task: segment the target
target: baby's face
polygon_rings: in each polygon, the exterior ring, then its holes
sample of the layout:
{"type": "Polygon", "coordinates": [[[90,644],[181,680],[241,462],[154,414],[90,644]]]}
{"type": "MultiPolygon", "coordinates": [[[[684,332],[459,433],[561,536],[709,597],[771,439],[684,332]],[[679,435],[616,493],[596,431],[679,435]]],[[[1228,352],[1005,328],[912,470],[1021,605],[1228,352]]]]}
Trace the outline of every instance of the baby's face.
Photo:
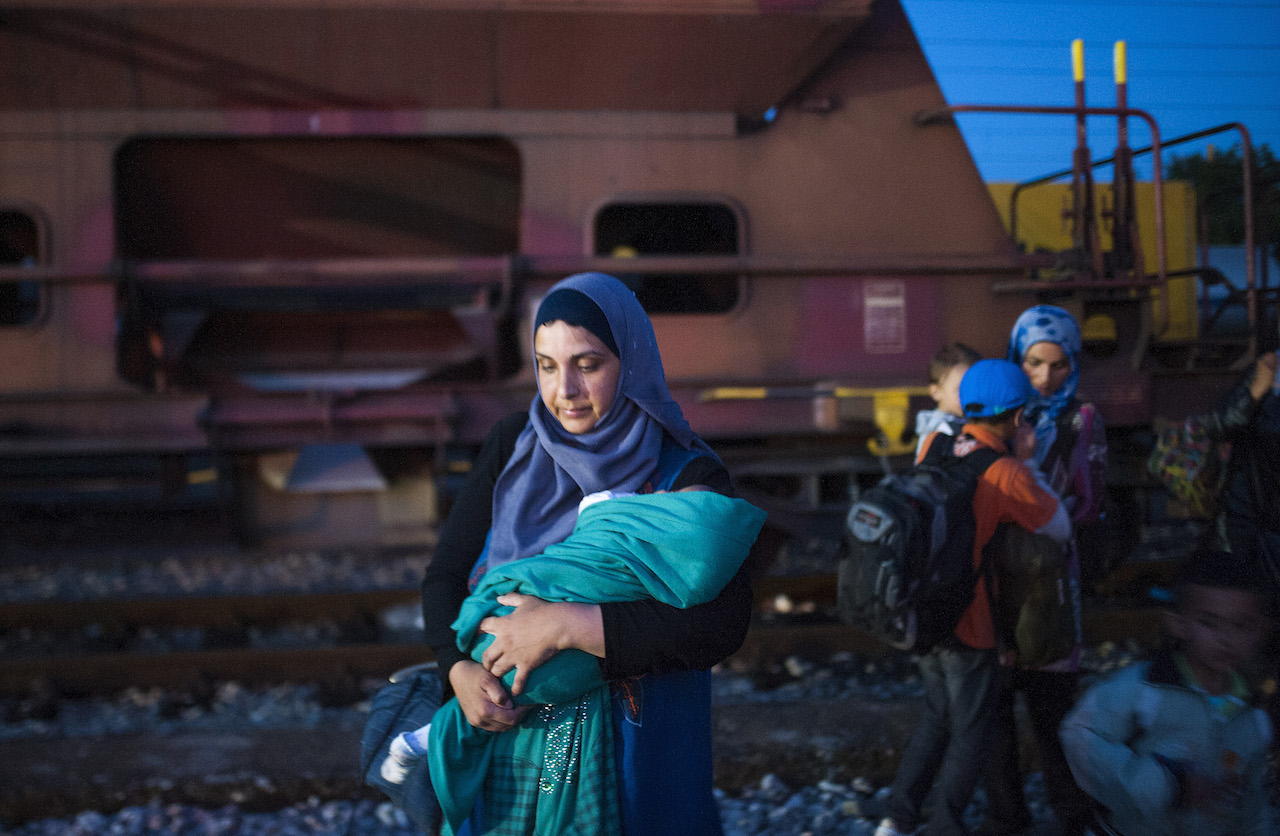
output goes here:
{"type": "Polygon", "coordinates": [[[969,369],[969,365],[959,364],[950,368],[937,383],[931,383],[929,387],[930,396],[936,401],[938,409],[956,416],[963,416],[963,410],[960,402],[959,387],[965,372],[969,369]]]}

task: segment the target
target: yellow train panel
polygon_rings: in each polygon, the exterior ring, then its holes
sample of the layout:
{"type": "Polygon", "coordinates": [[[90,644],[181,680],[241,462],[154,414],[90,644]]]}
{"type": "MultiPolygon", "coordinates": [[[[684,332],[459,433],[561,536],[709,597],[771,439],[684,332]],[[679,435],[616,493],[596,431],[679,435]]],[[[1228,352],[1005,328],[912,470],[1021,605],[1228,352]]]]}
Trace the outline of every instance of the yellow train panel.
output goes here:
{"type": "MultiPolygon", "coordinates": [[[[1072,232],[1069,224],[1071,184],[1062,182],[1042,184],[1023,189],[1018,196],[1016,241],[1029,252],[1038,250],[1061,251],[1072,247],[1072,232]]],[[[1167,268],[1171,275],[1197,266],[1196,250],[1195,190],[1188,181],[1165,181],[1163,195],[1167,268]]],[[[1181,276],[1169,280],[1169,326],[1158,340],[1188,340],[1198,337],[1197,291],[1194,277],[1181,276]]],[[[1135,186],[1140,239],[1147,272],[1154,273],[1157,257],[1155,235],[1154,183],[1145,180],[1135,186]]],[[[1097,222],[1103,249],[1112,247],[1109,222],[1100,214],[1114,204],[1110,183],[1098,183],[1096,187],[1097,222]]],[[[987,184],[1006,228],[1010,230],[1011,200],[1016,183],[998,182],[987,184]]]]}

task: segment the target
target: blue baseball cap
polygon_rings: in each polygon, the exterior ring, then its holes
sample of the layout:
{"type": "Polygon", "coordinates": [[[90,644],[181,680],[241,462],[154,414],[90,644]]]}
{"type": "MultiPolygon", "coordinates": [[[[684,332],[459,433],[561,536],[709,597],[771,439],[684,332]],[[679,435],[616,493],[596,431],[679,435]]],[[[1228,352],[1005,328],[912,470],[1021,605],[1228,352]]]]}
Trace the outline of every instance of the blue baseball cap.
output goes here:
{"type": "Polygon", "coordinates": [[[966,417],[994,417],[1023,406],[1033,396],[1033,390],[1027,377],[1020,367],[1010,361],[1002,359],[985,359],[977,362],[966,371],[959,386],[959,399],[966,417]]]}

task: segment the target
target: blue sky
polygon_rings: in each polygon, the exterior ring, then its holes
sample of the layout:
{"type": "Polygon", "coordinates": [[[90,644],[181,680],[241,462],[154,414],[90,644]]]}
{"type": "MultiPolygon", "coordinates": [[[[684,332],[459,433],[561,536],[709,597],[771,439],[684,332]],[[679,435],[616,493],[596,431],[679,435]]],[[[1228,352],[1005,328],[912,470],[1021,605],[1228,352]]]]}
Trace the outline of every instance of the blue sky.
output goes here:
{"type": "MultiPolygon", "coordinates": [[[[1085,44],[1086,100],[1090,106],[1115,106],[1115,88],[1112,61],[1114,41],[1127,43],[1129,105],[1153,114],[1164,140],[1228,122],[1243,122],[1257,145],[1265,143],[1280,155],[1280,0],[902,0],[949,103],[1071,105],[1074,101],[1070,41],[1080,37],[1085,44]]],[[[1069,167],[1075,139],[1072,117],[1054,116],[964,115],[958,121],[985,180],[1026,180],[1069,167]]],[[[1094,160],[1111,156],[1115,148],[1116,120],[1096,116],[1090,120],[1089,143],[1094,160]]],[[[1225,149],[1239,141],[1236,133],[1224,133],[1215,138],[1179,146],[1174,153],[1202,152],[1208,142],[1225,149]]],[[[1130,146],[1149,145],[1150,133],[1141,121],[1130,120],[1130,146]]],[[[1098,169],[1098,180],[1110,179],[1110,170],[1098,169]]],[[[1139,176],[1150,176],[1149,166],[1139,166],[1139,176]]]]}

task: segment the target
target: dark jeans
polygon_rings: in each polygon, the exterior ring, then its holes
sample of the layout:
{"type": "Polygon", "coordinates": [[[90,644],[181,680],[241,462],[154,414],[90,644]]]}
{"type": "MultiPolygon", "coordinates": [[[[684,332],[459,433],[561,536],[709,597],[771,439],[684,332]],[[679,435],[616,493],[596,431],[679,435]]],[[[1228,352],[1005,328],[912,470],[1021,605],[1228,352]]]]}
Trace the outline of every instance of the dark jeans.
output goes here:
{"type": "Polygon", "coordinates": [[[930,836],[953,836],[966,833],[962,816],[972,797],[982,769],[990,729],[1003,678],[994,650],[976,650],[965,647],[936,648],[920,659],[919,667],[925,694],[924,712],[903,755],[884,812],[902,829],[913,831],[921,822],[921,808],[936,779],[937,790],[930,819],[930,836]]]}
{"type": "Polygon", "coordinates": [[[1060,724],[1075,702],[1079,677],[1078,673],[1011,669],[1009,685],[1000,696],[991,735],[991,748],[983,776],[988,805],[983,824],[983,831],[1008,834],[1021,832],[1033,823],[1023,792],[1023,776],[1019,761],[1019,740],[1015,712],[1016,693],[1020,691],[1024,694],[1032,732],[1039,755],[1048,801],[1061,825],[1064,836],[1080,836],[1090,819],[1091,800],[1076,784],[1064,755],[1058,732],[1060,724]]]}
{"type": "Polygon", "coordinates": [[[1257,560],[1259,567],[1270,583],[1268,605],[1274,608],[1280,604],[1280,532],[1269,530],[1244,517],[1223,513],[1218,517],[1217,530],[1221,546],[1232,553],[1253,555],[1257,560]]]}
{"type": "MultiPolygon", "coordinates": [[[[1223,513],[1218,520],[1218,532],[1222,545],[1231,552],[1255,555],[1270,582],[1267,604],[1273,616],[1280,614],[1280,533],[1256,525],[1244,518],[1223,513]]],[[[1269,630],[1260,652],[1260,675],[1280,682],[1280,631],[1269,630]]],[[[1280,728],[1280,692],[1273,691],[1262,702],[1275,728],[1280,728]]],[[[1273,734],[1271,745],[1274,760],[1280,760],[1280,734],[1273,734]]]]}

